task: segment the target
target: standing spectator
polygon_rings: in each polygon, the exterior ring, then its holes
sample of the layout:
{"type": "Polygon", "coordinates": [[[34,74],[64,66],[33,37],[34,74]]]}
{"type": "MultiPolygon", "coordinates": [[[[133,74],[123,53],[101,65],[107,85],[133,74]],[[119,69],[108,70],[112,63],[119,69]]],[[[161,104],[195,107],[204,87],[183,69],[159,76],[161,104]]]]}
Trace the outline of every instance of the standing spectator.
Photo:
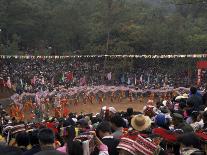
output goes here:
{"type": "Polygon", "coordinates": [[[100,123],[97,127],[96,130],[98,137],[100,137],[102,142],[109,147],[108,148],[109,155],[118,155],[118,152],[116,148],[119,142],[119,140],[114,138],[111,134],[111,130],[109,122],[104,122],[100,123]]]}
{"type": "Polygon", "coordinates": [[[16,137],[16,142],[18,147],[24,152],[28,151],[27,150],[27,146],[29,145],[29,137],[27,133],[25,132],[21,132],[17,134],[16,137]]]}
{"type": "MultiPolygon", "coordinates": [[[[67,153],[67,149],[68,150],[71,148],[67,148],[67,143],[72,143],[72,142],[75,137],[75,129],[74,127],[69,125],[70,124],[64,123],[63,122],[63,126],[64,127],[60,128],[60,136],[63,137],[64,143],[65,144],[61,147],[57,148],[58,151],[65,153],[67,153]]],[[[73,146],[68,146],[71,147],[73,146]]]]}
{"type": "Polygon", "coordinates": [[[23,151],[22,153],[21,149],[14,147],[8,146],[0,145],[0,155],[23,155],[23,151]]]}
{"type": "Polygon", "coordinates": [[[29,137],[30,143],[32,146],[32,148],[24,153],[24,155],[34,155],[36,153],[40,152],[41,150],[39,143],[38,135],[38,131],[36,130],[37,131],[33,131],[29,133],[29,137]]]}
{"type": "Polygon", "coordinates": [[[191,94],[187,101],[188,104],[189,102],[192,107],[192,111],[190,112],[194,111],[198,111],[200,106],[204,103],[203,102],[202,99],[200,95],[198,95],[197,88],[193,87],[191,87],[190,90],[190,94],[191,94]]]}
{"type": "Polygon", "coordinates": [[[114,131],[112,134],[113,137],[119,139],[120,139],[120,138],[123,134],[123,128],[125,123],[122,117],[118,115],[116,115],[112,117],[110,121],[111,123],[112,128],[114,131]]]}
{"type": "Polygon", "coordinates": [[[39,134],[38,138],[39,136],[39,141],[41,148],[42,151],[39,152],[34,155],[67,155],[63,153],[56,150],[55,151],[54,144],[55,140],[55,136],[52,130],[47,128],[44,128],[40,130],[39,134]]]}

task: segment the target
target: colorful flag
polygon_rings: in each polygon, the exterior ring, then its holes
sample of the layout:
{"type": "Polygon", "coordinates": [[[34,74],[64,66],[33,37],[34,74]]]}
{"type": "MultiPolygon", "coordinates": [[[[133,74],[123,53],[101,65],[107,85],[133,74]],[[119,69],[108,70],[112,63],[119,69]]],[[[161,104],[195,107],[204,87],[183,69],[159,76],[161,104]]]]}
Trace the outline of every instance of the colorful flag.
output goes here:
{"type": "Polygon", "coordinates": [[[137,83],[136,75],[135,73],[134,84],[135,86],[137,83]]]}
{"type": "Polygon", "coordinates": [[[72,81],[73,79],[73,73],[72,72],[68,72],[66,75],[66,79],[69,81],[72,81]]]}
{"type": "Polygon", "coordinates": [[[23,89],[23,81],[24,80],[20,79],[20,84],[23,89]]]}
{"type": "Polygon", "coordinates": [[[82,86],[86,85],[86,77],[85,76],[81,78],[80,79],[80,86],[82,86]]]}
{"type": "Polygon", "coordinates": [[[66,81],[65,80],[65,76],[63,72],[61,79],[62,82],[66,81]]]}
{"type": "Polygon", "coordinates": [[[131,83],[131,82],[130,78],[128,78],[127,83],[129,86],[131,83]]]}
{"type": "Polygon", "coordinates": [[[125,81],[124,73],[121,78],[121,83],[124,83],[125,81]]]}
{"type": "Polygon", "coordinates": [[[112,79],[112,72],[109,72],[107,75],[107,79],[110,80],[112,79]]]}
{"type": "Polygon", "coordinates": [[[141,75],[140,77],[140,81],[142,84],[143,80],[143,75],[141,75]]]}
{"type": "Polygon", "coordinates": [[[150,74],[148,74],[147,84],[148,83],[149,85],[150,81],[150,74]]]}

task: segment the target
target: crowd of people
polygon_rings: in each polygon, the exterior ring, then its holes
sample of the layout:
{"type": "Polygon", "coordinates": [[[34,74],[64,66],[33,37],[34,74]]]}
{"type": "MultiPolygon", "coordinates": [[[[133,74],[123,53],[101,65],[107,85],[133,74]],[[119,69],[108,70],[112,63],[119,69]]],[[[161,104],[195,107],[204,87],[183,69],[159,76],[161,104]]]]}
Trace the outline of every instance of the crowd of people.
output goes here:
{"type": "Polygon", "coordinates": [[[19,121],[9,116],[1,106],[1,125],[0,148],[0,154],[5,155],[91,155],[148,155],[161,154],[190,155],[202,155],[206,154],[206,145],[207,135],[206,131],[207,123],[207,93],[200,94],[195,87],[191,87],[189,94],[175,95],[175,94],[155,103],[148,103],[141,111],[134,111],[133,108],[129,108],[124,112],[117,111],[114,107],[109,107],[105,106],[101,108],[100,112],[96,114],[79,114],[71,113],[66,116],[57,118],[55,117],[50,117],[44,120],[37,122],[29,122],[19,121]]]}
{"type": "MultiPolygon", "coordinates": [[[[196,70],[192,69],[189,73],[189,68],[185,68],[177,67],[178,69],[172,65],[172,60],[161,60],[166,62],[162,64],[158,61],[153,64],[154,60],[148,60],[144,61],[140,60],[134,61],[130,66],[126,66],[118,59],[105,61],[103,58],[92,58],[84,59],[80,58],[72,59],[67,58],[63,59],[40,59],[42,58],[34,59],[9,58],[5,59],[0,59],[0,64],[1,68],[0,75],[0,85],[11,88],[19,93],[28,92],[36,92],[42,90],[48,89],[52,89],[60,85],[64,85],[66,87],[82,86],[87,85],[93,86],[102,85],[132,85],[142,89],[147,88],[157,88],[169,86],[178,87],[188,87],[191,83],[196,81],[196,70]],[[115,66],[118,65],[119,67],[115,66]]],[[[182,66],[183,62],[179,62],[182,66]]]]}
{"type": "Polygon", "coordinates": [[[207,152],[206,146],[207,134],[207,93],[205,93],[204,85],[201,85],[203,92],[198,91],[196,87],[186,88],[191,84],[195,74],[182,69],[178,70],[165,69],[160,66],[141,62],[128,71],[121,69],[117,71],[113,67],[109,68],[105,67],[105,61],[100,58],[86,59],[19,59],[11,58],[9,59],[0,59],[0,65],[2,68],[0,72],[0,88],[13,89],[17,93],[11,97],[14,102],[10,107],[9,110],[5,110],[3,105],[0,105],[0,155],[119,155],[166,155],[170,154],[181,155],[205,155],[207,152]],[[136,111],[129,107],[126,111],[118,111],[112,106],[104,106],[102,103],[106,96],[111,103],[115,100],[119,101],[127,97],[131,101],[134,99],[142,99],[144,90],[151,95],[149,99],[145,104],[144,108],[136,111]],[[74,113],[67,110],[67,105],[72,96],[74,105],[80,102],[94,104],[98,103],[103,106],[99,113],[81,114],[74,113]],[[25,119],[22,111],[28,112],[32,114],[31,119],[25,119]],[[176,87],[183,87],[181,92],[174,92],[176,87]],[[51,106],[56,111],[54,116],[50,110],[51,106]],[[41,111],[48,115],[41,116],[41,111]],[[77,99],[81,96],[81,100],[77,99]]]}

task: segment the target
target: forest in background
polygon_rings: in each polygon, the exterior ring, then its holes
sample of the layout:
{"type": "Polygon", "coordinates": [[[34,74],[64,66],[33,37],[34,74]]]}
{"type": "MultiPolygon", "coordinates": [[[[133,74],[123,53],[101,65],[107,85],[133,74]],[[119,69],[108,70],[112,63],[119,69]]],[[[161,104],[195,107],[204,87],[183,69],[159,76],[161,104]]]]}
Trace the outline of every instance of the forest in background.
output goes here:
{"type": "Polygon", "coordinates": [[[159,54],[204,53],[207,49],[207,0],[117,0],[0,0],[0,54],[18,54],[24,52],[43,55],[48,54],[56,54],[60,55],[65,54],[159,54]]]}

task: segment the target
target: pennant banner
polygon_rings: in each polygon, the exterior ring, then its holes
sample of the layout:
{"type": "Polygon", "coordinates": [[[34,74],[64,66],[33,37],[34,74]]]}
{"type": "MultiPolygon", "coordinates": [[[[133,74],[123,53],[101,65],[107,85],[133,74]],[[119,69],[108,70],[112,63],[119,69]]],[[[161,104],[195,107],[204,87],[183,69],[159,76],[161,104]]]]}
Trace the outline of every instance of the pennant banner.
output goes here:
{"type": "Polygon", "coordinates": [[[100,58],[104,57],[113,58],[138,58],[155,59],[164,59],[181,58],[207,58],[207,54],[185,54],[183,55],[76,55],[58,56],[42,56],[24,55],[0,55],[0,59],[8,59],[12,58],[19,59],[58,59],[75,58],[100,58]]]}

